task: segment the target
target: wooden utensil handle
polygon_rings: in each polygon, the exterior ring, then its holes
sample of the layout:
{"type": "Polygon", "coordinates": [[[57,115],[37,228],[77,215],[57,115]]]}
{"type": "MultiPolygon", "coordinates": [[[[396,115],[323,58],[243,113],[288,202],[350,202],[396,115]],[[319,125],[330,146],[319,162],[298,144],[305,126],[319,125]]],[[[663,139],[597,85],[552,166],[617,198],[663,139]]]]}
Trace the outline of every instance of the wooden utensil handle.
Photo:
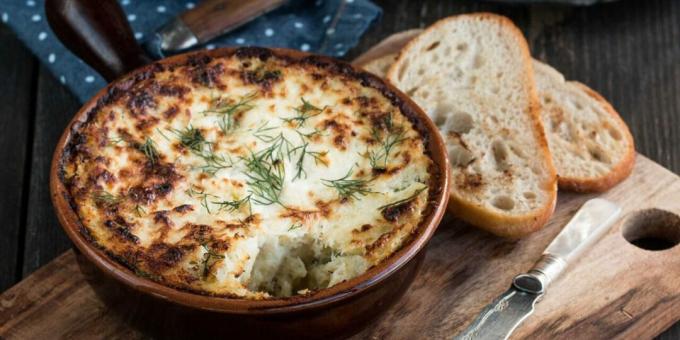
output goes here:
{"type": "Polygon", "coordinates": [[[180,16],[182,20],[191,30],[196,36],[201,44],[206,42],[230,29],[237,27],[247,22],[253,18],[269,11],[277,7],[287,0],[204,0],[195,8],[184,13],[180,16]]]}
{"type": "Polygon", "coordinates": [[[73,52],[96,70],[105,78],[110,81],[140,66],[147,64],[150,60],[137,43],[123,11],[116,0],[47,0],[45,4],[46,16],[52,29],[60,40],[73,52]]]}

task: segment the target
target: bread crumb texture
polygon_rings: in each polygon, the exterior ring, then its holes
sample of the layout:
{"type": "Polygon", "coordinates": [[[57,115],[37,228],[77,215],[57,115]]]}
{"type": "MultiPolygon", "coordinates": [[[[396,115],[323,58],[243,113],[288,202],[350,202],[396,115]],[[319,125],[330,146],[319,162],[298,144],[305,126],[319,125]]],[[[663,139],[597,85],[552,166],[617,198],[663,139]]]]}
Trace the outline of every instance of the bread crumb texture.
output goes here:
{"type": "Polygon", "coordinates": [[[505,227],[516,230],[518,235],[538,228],[547,220],[554,205],[556,190],[555,174],[538,116],[537,100],[528,50],[521,33],[508,19],[490,14],[475,14],[452,17],[436,23],[409,43],[401,52],[397,61],[388,71],[388,79],[413,98],[428,114],[439,128],[447,144],[453,176],[452,202],[458,202],[464,217],[470,222],[506,236],[515,232],[500,229],[499,224],[507,222],[505,227]]]}

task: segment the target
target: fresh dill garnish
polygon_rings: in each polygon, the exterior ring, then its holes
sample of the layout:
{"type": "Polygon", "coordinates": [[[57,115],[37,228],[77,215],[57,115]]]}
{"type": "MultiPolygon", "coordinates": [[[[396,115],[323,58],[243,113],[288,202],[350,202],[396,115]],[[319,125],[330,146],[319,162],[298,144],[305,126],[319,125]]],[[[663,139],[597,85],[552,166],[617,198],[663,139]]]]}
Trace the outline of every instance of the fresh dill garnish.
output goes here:
{"type": "Polygon", "coordinates": [[[296,224],[293,224],[289,227],[287,231],[290,231],[298,229],[303,227],[304,226],[300,223],[296,224]]]}
{"type": "Polygon", "coordinates": [[[202,270],[202,277],[203,279],[207,278],[211,267],[218,261],[225,258],[225,255],[215,253],[205,242],[202,246],[206,252],[203,255],[201,264],[202,270]]]}
{"type": "Polygon", "coordinates": [[[181,145],[188,149],[197,156],[203,159],[204,165],[193,167],[193,169],[198,169],[205,173],[213,176],[220,170],[234,166],[233,165],[233,161],[229,158],[218,154],[213,151],[213,144],[205,140],[200,130],[189,125],[184,129],[179,130],[175,128],[171,130],[179,139],[181,145]]]}
{"type": "Polygon", "coordinates": [[[206,151],[198,155],[203,159],[205,163],[200,166],[193,167],[193,169],[197,169],[212,176],[213,176],[220,170],[232,167],[234,163],[232,159],[228,156],[226,157],[222,155],[216,153],[212,151],[212,146],[210,143],[206,151]]]}
{"type": "Polygon", "coordinates": [[[392,115],[390,114],[384,119],[386,131],[382,137],[379,130],[375,128],[371,129],[371,134],[374,140],[380,142],[380,147],[376,150],[371,150],[367,151],[370,164],[373,169],[380,170],[385,170],[388,164],[390,155],[394,147],[406,140],[405,136],[405,130],[400,126],[394,126],[392,122],[392,115]]]}
{"type": "Polygon", "coordinates": [[[281,118],[284,122],[296,124],[297,127],[302,127],[309,118],[319,115],[324,109],[315,106],[301,97],[302,104],[298,107],[294,108],[294,110],[297,114],[296,116],[289,118],[281,118]]]}
{"type": "Polygon", "coordinates": [[[155,164],[159,156],[155,143],[151,138],[147,137],[144,143],[140,145],[139,145],[138,149],[143,153],[144,153],[147,158],[150,162],[151,164],[155,164]]]}
{"type": "Polygon", "coordinates": [[[138,276],[149,279],[158,281],[160,278],[159,276],[152,274],[138,268],[135,268],[135,274],[138,276]]]}
{"type": "Polygon", "coordinates": [[[322,179],[322,181],[325,186],[335,188],[338,192],[341,198],[345,199],[350,198],[356,199],[360,199],[360,196],[364,196],[370,193],[376,193],[366,187],[369,184],[370,180],[354,179],[348,179],[352,174],[352,169],[350,169],[346,175],[341,178],[333,180],[328,180],[322,179]]]}
{"type": "Polygon", "coordinates": [[[121,137],[109,137],[108,140],[107,145],[110,146],[118,145],[120,143],[126,141],[121,137]]]}
{"type": "MultiPolygon", "coordinates": [[[[271,137],[265,133],[276,129],[278,128],[274,127],[270,127],[268,126],[268,122],[264,122],[263,124],[259,126],[254,130],[253,135],[254,136],[259,139],[264,141],[263,138],[264,138],[271,137]]],[[[249,130],[252,131],[252,129],[249,130]]]]}
{"type": "Polygon", "coordinates": [[[273,145],[268,148],[244,158],[245,163],[248,170],[245,174],[248,178],[247,184],[250,186],[250,191],[253,196],[252,201],[261,205],[270,205],[276,203],[283,206],[280,200],[280,195],[283,188],[284,177],[285,175],[283,160],[277,156],[276,145],[273,145]]]}
{"type": "Polygon", "coordinates": [[[135,212],[138,217],[141,217],[146,214],[146,212],[144,208],[141,205],[137,204],[134,209],[135,209],[135,212]]]}
{"type": "Polygon", "coordinates": [[[282,72],[279,70],[272,70],[267,68],[263,65],[259,65],[253,70],[246,71],[246,81],[250,83],[263,84],[268,84],[274,81],[276,81],[281,78],[282,72]]]}
{"type": "Polygon", "coordinates": [[[219,201],[212,201],[212,203],[219,206],[219,211],[225,210],[229,212],[237,211],[246,204],[248,205],[249,215],[250,217],[252,214],[251,197],[252,193],[238,200],[227,201],[229,200],[219,201]]]}
{"type": "Polygon", "coordinates": [[[283,160],[285,155],[290,161],[294,148],[293,143],[288,140],[282,133],[277,134],[279,135],[274,136],[264,135],[255,137],[266,143],[270,143],[271,144],[266,148],[257,153],[262,153],[271,159],[271,161],[278,161],[283,160]]]}
{"type": "Polygon", "coordinates": [[[296,166],[296,173],[294,177],[293,176],[293,181],[304,176],[306,179],[307,174],[304,168],[304,164],[305,156],[311,156],[314,160],[315,164],[318,164],[319,162],[324,163],[323,157],[328,153],[325,151],[321,152],[313,151],[308,151],[308,143],[304,142],[303,144],[292,149],[291,150],[291,154],[296,152],[300,153],[295,164],[296,166]]]}
{"type": "Polygon", "coordinates": [[[200,130],[189,125],[184,129],[174,129],[170,130],[179,138],[181,145],[195,152],[202,153],[203,151],[203,146],[207,143],[202,135],[200,130]]]}
{"type": "Polygon", "coordinates": [[[233,118],[236,114],[245,112],[250,110],[255,107],[251,103],[257,96],[258,92],[252,92],[236,100],[228,98],[220,97],[211,100],[210,107],[202,113],[211,113],[219,115],[221,119],[218,123],[221,130],[226,133],[236,127],[236,123],[233,118]]]}
{"type": "Polygon", "coordinates": [[[208,214],[212,214],[211,210],[210,209],[210,202],[207,200],[210,198],[218,198],[217,196],[207,193],[206,194],[204,190],[198,191],[192,184],[185,192],[187,195],[193,198],[197,198],[200,199],[201,203],[199,204],[205,208],[208,213],[208,214]]]}
{"type": "Polygon", "coordinates": [[[109,207],[115,206],[121,202],[122,198],[105,191],[98,191],[93,193],[93,199],[94,199],[96,203],[109,207]]]}
{"type": "MultiPolygon", "coordinates": [[[[200,155],[205,163],[202,165],[193,167],[192,169],[197,169],[211,176],[215,176],[217,172],[223,169],[231,168],[235,164],[229,156],[225,157],[217,154],[211,151],[200,155]]],[[[212,151],[212,148],[208,149],[212,151]]]]}
{"type": "Polygon", "coordinates": [[[425,186],[417,190],[411,195],[403,199],[384,205],[378,208],[378,210],[382,212],[386,210],[387,209],[393,208],[410,201],[417,197],[417,196],[429,187],[425,186]]]}
{"type": "Polygon", "coordinates": [[[295,131],[303,140],[305,139],[309,140],[315,136],[318,135],[324,135],[326,134],[322,131],[316,128],[315,127],[312,131],[305,133],[300,131],[296,129],[295,131]]]}
{"type": "Polygon", "coordinates": [[[170,141],[170,137],[169,139],[168,136],[163,133],[163,131],[162,131],[158,128],[155,129],[165,140],[170,141]]]}

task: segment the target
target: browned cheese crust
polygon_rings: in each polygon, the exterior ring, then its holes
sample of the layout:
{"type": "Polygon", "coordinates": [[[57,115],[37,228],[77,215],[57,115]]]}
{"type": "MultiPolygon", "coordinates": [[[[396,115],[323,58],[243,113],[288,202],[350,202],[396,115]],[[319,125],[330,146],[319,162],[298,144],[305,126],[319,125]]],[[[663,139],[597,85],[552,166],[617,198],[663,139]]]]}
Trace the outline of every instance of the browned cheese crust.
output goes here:
{"type": "Polygon", "coordinates": [[[199,54],[173,63],[156,63],[112,85],[83,122],[74,124],[62,159],[60,176],[70,194],[71,203],[82,224],[82,233],[107,254],[141,275],[166,285],[203,294],[252,298],[291,295],[324,288],[359,275],[397,251],[418,227],[427,208],[433,162],[426,151],[426,138],[407,106],[377,78],[326,58],[292,55],[256,47],[199,54]]]}

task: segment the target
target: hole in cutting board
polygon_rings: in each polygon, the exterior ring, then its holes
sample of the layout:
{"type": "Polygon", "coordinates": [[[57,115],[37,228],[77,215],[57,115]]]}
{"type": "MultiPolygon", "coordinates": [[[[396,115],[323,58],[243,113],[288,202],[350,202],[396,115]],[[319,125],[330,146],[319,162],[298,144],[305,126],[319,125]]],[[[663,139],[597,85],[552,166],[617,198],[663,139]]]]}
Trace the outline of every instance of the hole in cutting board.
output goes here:
{"type": "Polygon", "coordinates": [[[630,243],[638,247],[646,250],[657,251],[669,249],[680,243],[680,216],[668,211],[657,209],[648,209],[634,213],[625,223],[622,229],[623,237],[630,243]]]}

